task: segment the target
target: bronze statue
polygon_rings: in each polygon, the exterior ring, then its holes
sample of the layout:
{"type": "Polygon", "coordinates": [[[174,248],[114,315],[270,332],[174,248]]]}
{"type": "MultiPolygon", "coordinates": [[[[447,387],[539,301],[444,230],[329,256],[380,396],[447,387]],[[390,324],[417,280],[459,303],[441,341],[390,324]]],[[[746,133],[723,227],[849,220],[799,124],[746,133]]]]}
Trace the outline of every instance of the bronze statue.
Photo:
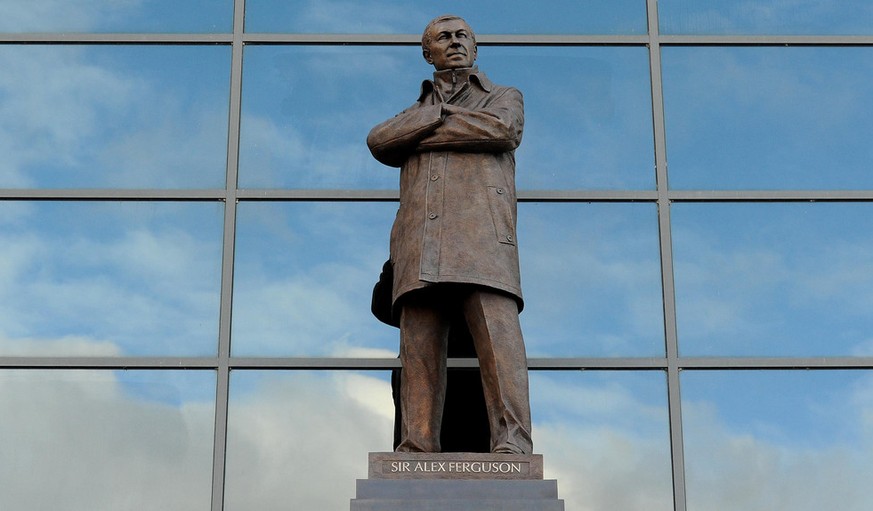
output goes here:
{"type": "Polygon", "coordinates": [[[390,254],[393,271],[392,306],[399,316],[401,373],[400,396],[402,415],[398,452],[440,452],[440,426],[446,390],[446,360],[449,327],[453,317],[460,313],[466,320],[480,364],[493,453],[530,454],[532,449],[526,356],[518,315],[523,306],[516,235],[515,149],[521,141],[523,126],[523,99],[519,90],[494,84],[474,66],[477,55],[476,37],[466,21],[456,16],[441,16],[428,23],[422,38],[423,57],[435,68],[433,80],[424,81],[418,101],[401,113],[371,129],[367,142],[374,157],[384,164],[400,168],[400,206],[391,232],[390,254]]]}

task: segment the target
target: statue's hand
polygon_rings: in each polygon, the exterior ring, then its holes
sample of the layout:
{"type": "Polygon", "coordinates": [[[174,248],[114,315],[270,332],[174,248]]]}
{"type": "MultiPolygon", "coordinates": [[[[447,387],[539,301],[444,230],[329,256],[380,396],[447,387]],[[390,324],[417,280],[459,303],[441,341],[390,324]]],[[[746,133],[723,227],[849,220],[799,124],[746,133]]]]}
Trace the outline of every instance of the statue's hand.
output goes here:
{"type": "Polygon", "coordinates": [[[443,117],[454,114],[458,114],[468,112],[469,110],[465,108],[459,106],[446,103],[442,103],[442,115],[443,117]]]}

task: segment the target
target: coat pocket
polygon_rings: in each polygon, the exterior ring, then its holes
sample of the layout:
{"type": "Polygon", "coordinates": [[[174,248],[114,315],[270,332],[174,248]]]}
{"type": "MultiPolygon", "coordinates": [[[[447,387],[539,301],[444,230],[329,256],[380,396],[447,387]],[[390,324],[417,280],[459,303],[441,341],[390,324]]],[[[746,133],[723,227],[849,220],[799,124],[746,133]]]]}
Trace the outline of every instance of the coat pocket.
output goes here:
{"type": "Polygon", "coordinates": [[[495,230],[497,241],[504,244],[512,245],[516,245],[515,228],[515,224],[512,213],[512,200],[511,195],[505,188],[488,186],[488,198],[492,220],[495,230]]]}

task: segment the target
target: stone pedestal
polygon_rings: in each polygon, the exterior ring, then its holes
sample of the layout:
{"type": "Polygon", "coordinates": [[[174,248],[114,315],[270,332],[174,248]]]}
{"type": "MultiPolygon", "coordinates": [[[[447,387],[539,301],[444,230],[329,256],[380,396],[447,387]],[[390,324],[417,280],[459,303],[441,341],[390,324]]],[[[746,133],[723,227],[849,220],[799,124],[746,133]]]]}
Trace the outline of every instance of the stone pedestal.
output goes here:
{"type": "Polygon", "coordinates": [[[564,502],[558,498],[557,481],[542,479],[542,455],[501,455],[466,453],[370,453],[368,480],[358,480],[356,498],[351,501],[351,511],[564,511],[564,502]]]}

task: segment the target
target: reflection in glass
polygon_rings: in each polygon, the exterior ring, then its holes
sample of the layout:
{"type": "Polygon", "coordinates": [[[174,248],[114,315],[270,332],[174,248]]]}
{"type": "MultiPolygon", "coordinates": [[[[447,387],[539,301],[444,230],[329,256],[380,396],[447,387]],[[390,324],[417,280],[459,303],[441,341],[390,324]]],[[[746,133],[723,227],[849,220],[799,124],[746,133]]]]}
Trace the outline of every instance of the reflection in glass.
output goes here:
{"type": "MultiPolygon", "coordinates": [[[[374,161],[365,144],[368,131],[374,126],[416,102],[422,80],[430,78],[433,70],[421,57],[419,49],[407,47],[319,47],[257,46],[246,49],[239,186],[261,188],[397,188],[397,171],[374,161]]],[[[497,83],[515,86],[525,94],[526,121],[524,142],[518,152],[518,186],[523,189],[631,188],[651,190],[654,186],[651,107],[647,53],[644,48],[480,48],[481,69],[497,83]]]]}
{"type": "Polygon", "coordinates": [[[397,357],[397,329],[379,323],[370,313],[372,290],[388,254],[388,239],[397,203],[285,203],[245,202],[240,204],[238,218],[233,319],[233,353],[237,355],[370,356],[397,357]]]}
{"type": "Polygon", "coordinates": [[[683,355],[748,356],[870,356],[873,352],[873,317],[870,313],[873,308],[873,203],[759,203],[755,204],[675,204],[672,212],[678,331],[681,351],[683,355]]]}
{"type": "Polygon", "coordinates": [[[225,177],[230,48],[217,46],[108,46],[26,45],[0,47],[0,140],[0,187],[13,188],[162,188],[223,187],[225,177]]]}
{"type": "Polygon", "coordinates": [[[198,355],[215,354],[217,344],[223,209],[220,203],[124,202],[0,202],[0,276],[0,303],[4,304],[0,322],[0,355],[91,356],[198,355]]]}
{"type": "Polygon", "coordinates": [[[479,52],[482,69],[497,83],[512,85],[522,91],[525,101],[525,138],[517,152],[517,181],[519,189],[654,189],[654,161],[648,53],[645,48],[571,47],[553,48],[481,47],[479,52]]]}
{"type": "Polygon", "coordinates": [[[682,376],[682,404],[688,510],[735,509],[762,511],[781,509],[816,511],[827,509],[862,511],[869,508],[873,495],[869,482],[873,479],[873,464],[870,453],[873,448],[873,429],[869,420],[873,413],[873,374],[869,371],[747,371],[713,372],[683,371],[682,376]]]}
{"type": "Polygon", "coordinates": [[[246,0],[246,30],[250,32],[355,33],[401,33],[420,34],[431,19],[445,13],[457,13],[463,16],[478,34],[496,33],[595,34],[646,34],[646,2],[639,0],[588,0],[584,2],[569,0],[556,0],[538,3],[485,0],[466,2],[457,0],[405,2],[401,0],[370,0],[351,2],[339,0],[246,0]]]}
{"type": "Polygon", "coordinates": [[[191,511],[209,509],[211,495],[215,378],[213,371],[130,371],[2,370],[0,374],[0,450],[4,455],[0,468],[0,509],[17,510],[33,509],[108,510],[130,509],[191,511]]]}
{"type": "Polygon", "coordinates": [[[364,188],[393,189],[399,185],[398,171],[381,165],[372,157],[366,145],[366,137],[373,126],[407,107],[417,99],[422,79],[430,76],[420,52],[409,48],[254,46],[245,51],[243,107],[241,126],[240,169],[239,183],[241,187],[272,188],[364,188]]]}
{"type": "Polygon", "coordinates": [[[228,428],[225,511],[306,509],[311,510],[347,509],[355,493],[355,480],[367,478],[367,453],[391,451],[394,411],[388,372],[284,372],[234,371],[231,376],[228,428]]]}
{"type": "Polygon", "coordinates": [[[559,495],[565,502],[567,510],[610,509],[633,511],[671,511],[673,507],[671,465],[665,377],[662,372],[531,372],[530,377],[534,452],[544,455],[545,479],[557,479],[559,495]]]}
{"type": "Polygon", "coordinates": [[[519,243],[525,307],[521,319],[529,356],[658,356],[664,353],[663,324],[657,222],[654,204],[549,204],[521,203],[519,207],[519,243]]]}
{"type": "Polygon", "coordinates": [[[873,71],[873,49],[838,47],[752,47],[708,48],[672,47],[663,49],[663,65],[667,143],[671,187],[686,189],[873,189],[873,177],[869,164],[873,157],[869,134],[873,131],[873,83],[868,79],[873,71]]]}
{"type": "Polygon", "coordinates": [[[745,0],[658,0],[661,33],[669,34],[745,34],[750,35],[769,34],[816,35],[873,35],[873,7],[868,0],[815,1],[789,2],[782,0],[756,0],[752,2],[745,0]]]}
{"type": "Polygon", "coordinates": [[[155,32],[159,33],[186,32],[232,32],[233,0],[141,0],[131,1],[109,0],[26,0],[26,1],[3,1],[3,15],[0,19],[0,32],[155,32]]]}

